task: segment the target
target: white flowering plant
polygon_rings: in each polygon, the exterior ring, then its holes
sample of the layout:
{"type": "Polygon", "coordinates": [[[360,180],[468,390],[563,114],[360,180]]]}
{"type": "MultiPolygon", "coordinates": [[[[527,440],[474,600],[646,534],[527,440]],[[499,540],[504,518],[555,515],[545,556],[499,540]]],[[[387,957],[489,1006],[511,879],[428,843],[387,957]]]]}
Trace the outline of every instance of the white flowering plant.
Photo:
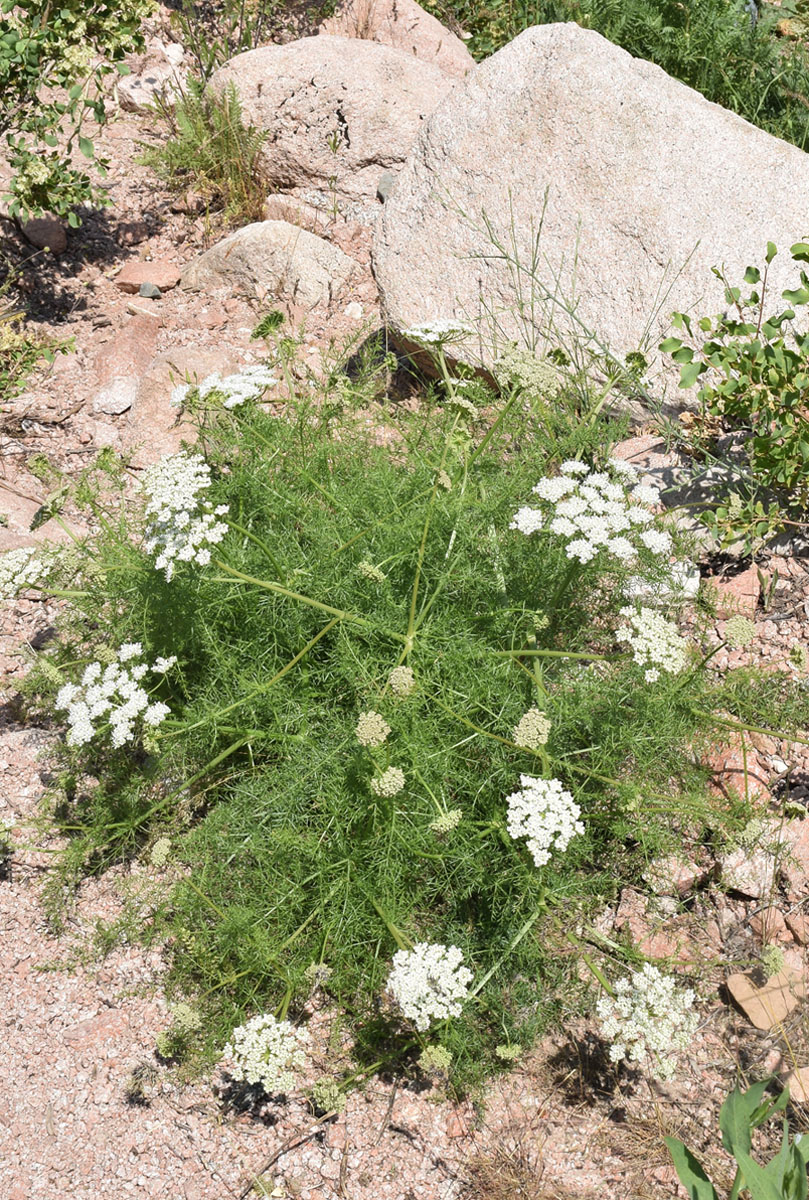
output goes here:
{"type": "Polygon", "coordinates": [[[688,1049],[698,1025],[698,1015],[694,1009],[695,993],[691,988],[681,988],[673,977],[663,975],[656,966],[646,962],[642,969],[615,983],[612,996],[604,996],[597,1003],[597,1013],[603,1035],[610,1042],[609,1055],[611,1061],[644,1065],[655,1078],[669,1079],[674,1076],[677,1065],[677,1056],[688,1049]]]}
{"type": "MultiPolygon", "coordinates": [[[[277,1013],[298,1030],[312,997],[311,964],[322,971],[320,992],[346,1014],[359,1058],[372,1063],[387,1055],[415,1062],[426,1041],[440,1043],[459,1087],[503,1066],[496,1047],[527,1047],[559,1012],[570,962],[553,943],[561,906],[582,921],[673,845],[676,814],[687,811],[689,828],[717,820],[690,751],[717,711],[735,716],[733,692],[718,694],[675,607],[629,603],[624,584],[670,571],[676,547],[658,521],[655,496],[608,452],[617,428],[605,419],[581,433],[575,421],[560,435],[564,395],[550,436],[545,394],[534,399],[528,375],[510,393],[490,393],[472,421],[441,387],[426,386],[418,405],[383,410],[397,437],[380,437],[376,417],[316,393],[286,396],[282,415],[252,401],[225,407],[221,394],[187,416],[200,427],[200,440],[138,472],[126,470],[81,484],[65,503],[78,505],[93,535],[73,550],[75,587],[25,686],[31,702],[64,732],[65,795],[55,808],[73,875],[169,841],[171,866],[148,860],[171,893],[155,918],[154,935],[166,939],[170,987],[203,1011],[198,1043],[213,1060],[228,1043],[234,1064],[269,1089],[287,1088],[280,1030],[271,1022],[231,1036],[251,1013],[277,1013]],[[535,515],[513,516],[537,482],[535,515]]],[[[8,561],[6,592],[25,596],[35,574],[27,555],[8,561]]]]}
{"type": "Polygon", "coordinates": [[[298,1073],[305,1065],[309,1035],[305,1029],[294,1027],[289,1021],[279,1020],[271,1014],[263,1014],[254,1017],[234,1029],[221,1055],[229,1065],[232,1077],[237,1081],[260,1086],[268,1095],[291,1092],[295,1086],[298,1073]]]}

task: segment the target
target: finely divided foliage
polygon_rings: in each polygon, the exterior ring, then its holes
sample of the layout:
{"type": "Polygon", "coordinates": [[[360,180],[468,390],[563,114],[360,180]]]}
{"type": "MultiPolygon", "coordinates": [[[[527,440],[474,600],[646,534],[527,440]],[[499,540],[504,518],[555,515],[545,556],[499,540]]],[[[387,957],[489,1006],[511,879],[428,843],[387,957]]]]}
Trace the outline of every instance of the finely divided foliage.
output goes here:
{"type": "MultiPolygon", "coordinates": [[[[700,776],[685,755],[712,704],[704,671],[683,672],[686,651],[671,610],[627,606],[632,587],[671,575],[673,543],[653,511],[658,497],[618,460],[577,458],[577,418],[571,417],[562,456],[546,435],[546,400],[523,387],[484,400],[499,413],[488,425],[446,402],[454,386],[448,376],[415,414],[392,412],[402,438],[395,454],[369,436],[367,420],[305,398],[287,402],[282,417],[265,410],[256,393],[229,409],[219,400],[190,414],[201,426],[200,448],[167,457],[143,474],[143,505],[121,507],[88,484],[80,490],[99,529],[78,569],[60,639],[45,649],[31,688],[67,719],[66,771],[96,781],[90,805],[65,801],[66,867],[113,861],[167,844],[178,871],[155,926],[170,946],[169,987],[205,1014],[196,1042],[214,1060],[226,1045],[234,1076],[274,1091],[289,1089],[303,1053],[295,1037],[314,987],[349,1016],[359,1063],[407,1057],[414,1033],[444,1047],[455,1081],[464,1085],[497,1065],[497,1046],[526,1046],[570,1005],[566,958],[552,950],[559,923],[582,922],[616,887],[616,860],[635,876],[671,842],[671,813],[680,807],[697,826],[705,809],[700,776]],[[533,485],[541,507],[512,522],[516,507],[533,485]],[[103,634],[114,622],[119,650],[110,651],[103,634]]],[[[25,581],[28,560],[14,558],[5,575],[25,581]]],[[[614,428],[600,418],[595,441],[609,444],[614,428]]]]}

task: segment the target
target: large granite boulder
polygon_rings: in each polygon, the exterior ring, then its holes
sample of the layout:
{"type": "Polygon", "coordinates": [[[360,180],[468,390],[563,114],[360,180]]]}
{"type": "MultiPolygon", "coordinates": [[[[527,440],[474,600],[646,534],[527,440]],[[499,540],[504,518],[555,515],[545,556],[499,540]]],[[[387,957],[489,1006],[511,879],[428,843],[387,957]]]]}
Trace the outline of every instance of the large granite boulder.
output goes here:
{"type": "Polygon", "coordinates": [[[393,47],[435,66],[449,76],[463,78],[476,63],[463,41],[444,26],[414,0],[342,0],[334,14],[321,24],[319,33],[373,41],[393,47]]]}
{"type": "Polygon", "coordinates": [[[375,235],[374,266],[387,317],[400,330],[440,318],[470,322],[476,333],[452,353],[471,362],[490,362],[508,339],[531,344],[552,313],[557,324],[595,335],[591,347],[606,346],[619,356],[666,336],[673,309],[715,314],[725,308],[723,287],[710,268],[723,265],[731,282],[740,284],[747,264],[762,266],[768,240],[781,251],[771,266],[768,288],[771,297],[796,284],[797,274],[788,246],[809,234],[809,156],[707,100],[660,70],[573,23],[531,28],[479,66],[436,108],[388,197],[375,235]]]}
{"type": "Polygon", "coordinates": [[[272,190],[307,186],[338,197],[374,203],[381,175],[401,169],[426,118],[454,84],[442,70],[411,55],[376,42],[320,35],[281,45],[269,45],[237,55],[215,73],[211,83],[221,89],[233,82],[240,96],[245,120],[269,133],[261,155],[261,168],[272,190]]]}

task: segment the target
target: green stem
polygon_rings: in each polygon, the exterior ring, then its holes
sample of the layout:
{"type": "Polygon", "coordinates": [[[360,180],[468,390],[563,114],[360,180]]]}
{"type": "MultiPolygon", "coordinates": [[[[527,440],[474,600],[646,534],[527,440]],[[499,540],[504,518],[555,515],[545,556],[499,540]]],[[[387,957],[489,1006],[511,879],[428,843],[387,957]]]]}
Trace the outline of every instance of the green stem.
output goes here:
{"type": "Polygon", "coordinates": [[[226,523],[230,528],[242,534],[255,543],[263,552],[280,578],[284,578],[284,573],[277,560],[263,540],[241,525],[236,522],[228,519],[226,523]]]}
{"type": "Polygon", "coordinates": [[[412,590],[407,633],[405,643],[408,649],[412,648],[415,631],[416,609],[422,569],[426,552],[427,540],[431,524],[436,494],[439,486],[438,476],[444,467],[451,437],[455,430],[459,418],[457,415],[445,440],[439,470],[436,475],[436,479],[431,489],[418,555],[412,590]]]}
{"type": "Polygon", "coordinates": [[[737,722],[697,708],[691,710],[697,716],[704,717],[707,721],[716,723],[730,729],[743,733],[754,733],[803,745],[809,745],[809,738],[805,738],[786,732],[737,722]]]}
{"type": "Polygon", "coordinates": [[[220,718],[254,698],[255,696],[267,691],[282,678],[325,636],[338,624],[340,619],[335,617],[313,638],[307,643],[299,653],[274,675],[271,679],[255,688],[242,698],[188,726],[181,726],[179,729],[163,736],[175,736],[180,733],[184,734],[203,725],[212,720],[220,718]]]}
{"type": "Polygon", "coordinates": [[[614,999],[615,997],[615,991],[601,970],[589,957],[585,952],[581,944],[570,931],[565,931],[565,936],[570,943],[578,950],[582,960],[588,969],[604,990],[614,999]]]}
{"type": "MultiPolygon", "coordinates": [[[[399,633],[381,628],[369,620],[358,615],[333,607],[291,590],[279,584],[248,575],[219,560],[214,560],[215,566],[232,577],[297,601],[346,621],[362,625],[400,642],[406,643],[407,639],[399,633]]],[[[227,582],[230,580],[219,577],[212,577],[215,582],[227,582]]]]}
{"type": "MultiPolygon", "coordinates": [[[[209,762],[189,779],[170,791],[159,801],[138,818],[138,824],[142,826],[156,812],[166,805],[168,801],[187,790],[202,778],[211,770],[250,741],[251,737],[241,737],[209,762]]],[[[108,829],[126,828],[129,822],[116,822],[108,825],[108,829]]]]}
{"type": "Polygon", "coordinates": [[[519,944],[531,929],[541,914],[546,909],[547,905],[544,896],[533,913],[520,929],[504,954],[499,958],[497,962],[483,977],[470,992],[471,997],[477,996],[489,980],[496,972],[508,956],[519,944]]]}
{"type": "Polygon", "coordinates": [[[570,658],[593,661],[612,661],[627,657],[625,653],[607,654],[598,654],[587,652],[560,651],[541,648],[535,649],[522,649],[518,651],[491,651],[495,656],[516,658],[529,657],[570,658]]]}

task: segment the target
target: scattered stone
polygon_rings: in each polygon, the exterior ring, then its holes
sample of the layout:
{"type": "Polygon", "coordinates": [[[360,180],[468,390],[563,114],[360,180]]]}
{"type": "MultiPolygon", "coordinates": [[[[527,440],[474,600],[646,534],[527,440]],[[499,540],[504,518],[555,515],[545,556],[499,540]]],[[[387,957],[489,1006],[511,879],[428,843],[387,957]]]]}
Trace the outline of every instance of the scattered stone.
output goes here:
{"type": "Polygon", "coordinates": [[[357,301],[351,301],[346,307],[344,311],[347,317],[352,320],[361,321],[363,317],[363,309],[361,304],[357,301]]]}
{"type": "Polygon", "coordinates": [[[718,617],[726,619],[736,615],[743,615],[751,618],[755,615],[761,591],[761,585],[758,568],[753,565],[746,570],[731,576],[713,578],[709,581],[718,617]]]}
{"type": "Polygon", "coordinates": [[[643,877],[657,895],[666,896],[684,897],[700,882],[706,878],[706,873],[694,861],[685,859],[673,853],[650,864],[643,877]]]}
{"type": "Polygon", "coordinates": [[[804,896],[809,890],[809,818],[795,818],[783,823],[780,829],[780,871],[787,888],[787,893],[790,899],[794,900],[804,896]]]}
{"type": "Polygon", "coordinates": [[[149,227],[145,221],[134,221],[132,222],[120,222],[116,228],[115,237],[117,244],[122,247],[129,247],[141,244],[149,238],[149,227]]]}
{"type": "Polygon", "coordinates": [[[450,77],[463,78],[476,64],[463,41],[451,32],[413,0],[345,0],[337,8],[334,15],[324,21],[319,28],[319,33],[381,43],[404,52],[436,67],[450,77]]]}
{"type": "Polygon", "coordinates": [[[784,915],[780,910],[773,906],[769,906],[753,914],[750,920],[750,928],[757,938],[764,944],[780,940],[790,940],[784,915]]]}
{"type": "Polygon", "coordinates": [[[93,400],[93,411],[110,415],[119,415],[131,407],[137,394],[138,380],[155,353],[157,336],[161,321],[153,316],[138,312],[124,327],[115,340],[103,346],[94,363],[98,387],[93,400]]]}
{"type": "Polygon", "coordinates": [[[158,299],[162,297],[162,293],[159,287],[150,282],[142,282],[139,287],[138,294],[141,298],[152,299],[158,299]]]}
{"type": "Polygon", "coordinates": [[[139,374],[135,398],[124,428],[124,437],[127,447],[134,448],[133,466],[145,467],[165,454],[179,450],[183,439],[192,440],[193,428],[180,420],[180,410],[169,402],[173,386],[189,381],[200,382],[215,371],[224,376],[237,370],[244,362],[244,352],[229,346],[213,349],[194,346],[178,346],[153,356],[139,374]]]}
{"type": "Polygon", "coordinates": [[[282,220],[316,234],[323,234],[326,223],[326,215],[323,210],[298,198],[281,193],[272,193],[267,196],[263,208],[263,216],[265,220],[282,220]]]}
{"type": "Polygon", "coordinates": [[[152,261],[134,261],[126,263],[114,280],[115,286],[120,290],[129,294],[140,294],[141,285],[147,283],[159,288],[162,293],[173,288],[179,283],[181,276],[181,269],[174,264],[164,260],[154,260],[152,261]]]}
{"type": "Polygon", "coordinates": [[[783,970],[763,983],[758,983],[752,973],[737,973],[728,977],[726,984],[728,991],[737,1005],[756,1028],[767,1031],[782,1023],[807,995],[804,977],[788,965],[783,970]]]}
{"type": "Polygon", "coordinates": [[[803,912],[795,912],[786,915],[785,920],[786,924],[796,941],[803,946],[809,944],[809,920],[803,912]]]}
{"type": "Polygon", "coordinates": [[[67,235],[65,226],[60,219],[53,215],[45,215],[26,221],[22,226],[23,234],[30,244],[41,250],[47,250],[56,255],[64,253],[67,248],[67,235]]]}
{"type": "Polygon", "coordinates": [[[320,35],[281,45],[267,45],[236,56],[212,76],[212,86],[222,89],[232,82],[240,94],[245,121],[269,133],[260,156],[261,171],[269,184],[283,189],[314,185],[343,198],[374,201],[381,171],[396,171],[402,167],[425,120],[452,86],[452,82],[440,69],[410,55],[375,42],[320,35]]]}
{"type": "Polygon", "coordinates": [[[784,1081],[785,1085],[789,1090],[791,1103],[809,1104],[809,1067],[803,1066],[789,1072],[784,1081]]]}
{"type": "Polygon", "coordinates": [[[173,107],[178,93],[184,89],[185,75],[170,63],[151,65],[139,73],[133,73],[120,77],[117,82],[118,99],[122,109],[126,111],[143,114],[153,111],[156,100],[166,107],[173,107]]]}
{"type": "MultiPolygon", "coordinates": [[[[572,272],[575,259],[576,321],[591,330],[620,359],[644,340],[653,303],[665,278],[666,301],[654,318],[645,344],[653,349],[668,334],[671,310],[717,313],[724,308],[724,285],[710,270],[721,263],[729,281],[740,284],[747,264],[761,262],[768,239],[782,250],[769,269],[773,295],[796,285],[797,271],[787,251],[809,208],[809,160],[803,151],[764,132],[591,31],[572,23],[533,26],[476,67],[434,110],[382,210],[374,247],[375,273],[390,324],[401,330],[435,318],[464,320],[489,332],[496,314],[499,346],[508,339],[523,340],[524,307],[516,303],[515,274],[524,288],[539,224],[541,277],[537,282],[535,316],[538,335],[549,319],[542,290],[572,299],[572,272]],[[497,240],[509,253],[495,252],[497,240]]],[[[452,349],[472,364],[491,361],[498,348],[472,337],[452,349]]],[[[672,387],[671,406],[682,408],[685,394],[672,387]]],[[[651,380],[662,370],[651,349],[651,380]]]]}
{"type": "Polygon", "coordinates": [[[205,198],[195,189],[190,188],[173,199],[170,203],[170,208],[172,212],[193,215],[204,212],[207,205],[205,198]]]}
{"type": "Polygon", "coordinates": [[[769,797],[769,772],[759,755],[751,739],[743,741],[743,735],[729,733],[727,743],[713,747],[703,759],[704,764],[713,774],[712,787],[720,796],[732,793],[752,799],[769,797]]]}
{"type": "Polygon", "coordinates": [[[724,886],[745,896],[756,899],[766,896],[771,892],[775,880],[776,858],[772,853],[759,847],[752,849],[740,847],[730,852],[722,855],[718,859],[721,875],[721,880],[724,886]]]}
{"type": "Polygon", "coordinates": [[[356,263],[340,250],[323,239],[285,221],[265,221],[243,227],[203,253],[184,268],[181,281],[184,288],[208,291],[224,285],[260,300],[277,297],[309,308],[330,302],[355,272],[356,263]]]}

